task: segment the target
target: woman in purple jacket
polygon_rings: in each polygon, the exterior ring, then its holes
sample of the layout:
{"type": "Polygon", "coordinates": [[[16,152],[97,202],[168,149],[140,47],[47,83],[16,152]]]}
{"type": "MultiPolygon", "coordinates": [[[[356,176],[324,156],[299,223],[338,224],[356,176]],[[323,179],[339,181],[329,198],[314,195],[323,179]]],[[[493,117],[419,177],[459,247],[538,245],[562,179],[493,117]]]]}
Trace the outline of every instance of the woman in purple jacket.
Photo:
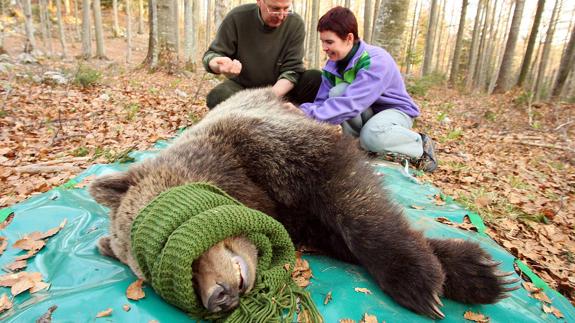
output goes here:
{"type": "Polygon", "coordinates": [[[420,115],[419,109],[407,92],[400,71],[390,54],[382,48],[370,45],[359,39],[357,21],[354,15],[349,9],[339,6],[330,10],[320,18],[317,28],[322,44],[322,48],[329,58],[322,72],[322,84],[313,103],[304,103],[299,107],[306,115],[319,121],[334,124],[341,124],[344,132],[359,138],[361,146],[368,151],[385,154],[399,154],[407,157],[420,169],[430,172],[434,171],[437,166],[432,140],[428,136],[412,131],[413,119],[420,115]]]}

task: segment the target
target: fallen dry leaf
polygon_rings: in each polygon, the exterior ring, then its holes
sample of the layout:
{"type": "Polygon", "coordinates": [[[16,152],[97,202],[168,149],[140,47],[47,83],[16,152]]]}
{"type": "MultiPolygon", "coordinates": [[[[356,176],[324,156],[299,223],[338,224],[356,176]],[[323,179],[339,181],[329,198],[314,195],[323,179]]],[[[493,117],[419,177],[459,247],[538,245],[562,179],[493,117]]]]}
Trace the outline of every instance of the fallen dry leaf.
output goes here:
{"type": "Polygon", "coordinates": [[[340,323],[356,323],[356,321],[352,319],[347,319],[348,318],[344,319],[340,319],[339,322],[340,323]]]}
{"type": "Polygon", "coordinates": [[[21,239],[17,241],[13,244],[13,247],[16,248],[24,250],[38,250],[42,249],[45,245],[45,242],[42,240],[34,240],[24,237],[26,238],[21,239]]]}
{"type": "Polygon", "coordinates": [[[298,312],[297,315],[297,323],[314,323],[312,320],[308,311],[304,309],[304,310],[298,312]]]}
{"type": "Polygon", "coordinates": [[[332,293],[330,290],[325,297],[324,300],[323,304],[326,305],[332,300],[332,293]]]}
{"type": "Polygon", "coordinates": [[[9,309],[12,308],[13,304],[11,300],[9,298],[5,292],[0,298],[0,313],[9,309]]]}
{"type": "Polygon", "coordinates": [[[96,318],[106,317],[111,315],[113,311],[113,309],[111,308],[109,308],[105,310],[100,312],[96,315],[96,318]]]}
{"type": "Polygon", "coordinates": [[[564,315],[556,308],[552,306],[548,306],[544,303],[542,303],[542,310],[546,313],[548,314],[551,313],[558,318],[564,318],[564,315]]]}
{"type": "Polygon", "coordinates": [[[143,280],[139,279],[129,285],[126,291],[126,295],[128,299],[134,300],[138,300],[144,298],[145,294],[142,288],[143,280]]]}
{"type": "Polygon", "coordinates": [[[47,312],[42,315],[41,317],[36,320],[36,323],[51,323],[52,321],[52,313],[59,307],[56,305],[54,305],[49,308],[48,308],[47,312]]]}
{"type": "Polygon", "coordinates": [[[27,237],[32,240],[42,240],[51,237],[59,232],[67,223],[67,219],[64,219],[59,225],[59,226],[48,230],[48,231],[41,233],[43,232],[34,232],[28,235],[27,237]]]}
{"type": "Polygon", "coordinates": [[[422,210],[426,208],[425,207],[416,205],[411,205],[411,208],[418,210],[422,210]]]}
{"type": "Polygon", "coordinates": [[[536,287],[533,283],[524,281],[523,280],[522,285],[527,291],[531,293],[536,292],[542,291],[541,290],[541,289],[536,287]]]}
{"type": "Polygon", "coordinates": [[[17,260],[5,266],[4,268],[9,271],[12,272],[18,271],[27,267],[27,261],[25,260],[17,260]]]}
{"type": "Polygon", "coordinates": [[[532,297],[539,300],[550,304],[551,302],[551,301],[547,295],[546,295],[544,291],[539,291],[531,294],[532,297]]]}
{"type": "Polygon", "coordinates": [[[26,254],[19,256],[15,257],[15,260],[19,261],[20,260],[25,260],[30,258],[34,256],[40,250],[29,250],[26,254]]]}
{"type": "Polygon", "coordinates": [[[378,320],[376,316],[375,315],[371,315],[366,313],[364,313],[364,315],[360,323],[378,323],[378,320]]]}
{"type": "Polygon", "coordinates": [[[52,284],[41,281],[39,282],[35,282],[34,286],[28,291],[32,294],[42,290],[50,288],[48,287],[52,284]]]}
{"type": "Polygon", "coordinates": [[[445,205],[446,203],[442,198],[440,194],[435,194],[434,197],[434,204],[440,206],[445,205]]]}
{"type": "Polygon", "coordinates": [[[360,288],[356,287],[354,290],[359,293],[363,293],[367,295],[372,294],[372,293],[369,289],[365,288],[360,288]]]}
{"type": "Polygon", "coordinates": [[[16,296],[25,291],[30,289],[35,286],[35,282],[29,279],[25,278],[18,281],[14,284],[13,284],[11,288],[11,292],[13,296],[16,296]]]}
{"type": "Polygon", "coordinates": [[[464,318],[471,321],[478,322],[482,323],[489,322],[489,318],[484,315],[480,313],[475,313],[470,311],[466,311],[464,314],[464,318]]]}
{"type": "Polygon", "coordinates": [[[292,278],[296,284],[300,287],[304,288],[308,286],[310,282],[309,281],[312,276],[312,273],[308,263],[304,258],[297,257],[294,270],[292,273],[292,278]]]}
{"type": "Polygon", "coordinates": [[[131,310],[131,308],[129,304],[125,304],[122,306],[123,310],[127,312],[131,310]]]}
{"type": "Polygon", "coordinates": [[[1,223],[0,224],[0,230],[2,230],[8,226],[10,224],[14,217],[14,213],[13,212],[1,223]]]}
{"type": "Polygon", "coordinates": [[[8,242],[6,238],[2,236],[0,236],[0,255],[2,255],[4,251],[5,251],[8,244],[8,242]]]}

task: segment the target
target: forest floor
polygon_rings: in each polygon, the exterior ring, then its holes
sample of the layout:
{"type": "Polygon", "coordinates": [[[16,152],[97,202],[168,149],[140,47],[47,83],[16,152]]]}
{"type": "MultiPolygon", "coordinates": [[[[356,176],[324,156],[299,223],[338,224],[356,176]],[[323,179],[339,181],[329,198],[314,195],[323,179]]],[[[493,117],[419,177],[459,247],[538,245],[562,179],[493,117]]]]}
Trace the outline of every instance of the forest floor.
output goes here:
{"type": "MultiPolygon", "coordinates": [[[[124,161],[128,151],[150,149],[157,140],[173,137],[178,129],[193,124],[207,112],[204,99],[207,91],[219,81],[201,71],[170,75],[160,72],[151,74],[136,65],[145,57],[147,35],[136,35],[132,64],[125,64],[125,41],[120,38],[106,38],[108,60],[93,60],[81,64],[73,59],[43,58],[33,64],[18,63],[23,40],[14,35],[4,43],[9,54],[0,58],[0,207],[6,207],[64,183],[92,164],[124,161]],[[84,88],[73,80],[98,78],[94,86],[84,88]],[[46,72],[55,72],[68,78],[62,85],[46,72]]],[[[514,255],[525,262],[552,287],[558,290],[575,304],[575,141],[575,105],[552,103],[529,104],[526,96],[519,92],[490,96],[457,92],[439,84],[414,98],[422,108],[422,115],[416,123],[416,129],[435,138],[440,166],[434,174],[419,174],[422,180],[433,184],[468,208],[479,213],[487,224],[489,235],[514,255]]],[[[74,43],[68,48],[73,55],[80,53],[79,43],[74,43]]]]}

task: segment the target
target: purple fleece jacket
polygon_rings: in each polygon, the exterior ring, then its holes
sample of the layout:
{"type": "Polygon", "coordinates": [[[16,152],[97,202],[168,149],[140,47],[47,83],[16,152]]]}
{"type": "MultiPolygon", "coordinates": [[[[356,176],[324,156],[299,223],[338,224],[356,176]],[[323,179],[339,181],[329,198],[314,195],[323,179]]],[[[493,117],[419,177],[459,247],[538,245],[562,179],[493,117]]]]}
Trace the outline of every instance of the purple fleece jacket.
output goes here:
{"type": "Polygon", "coordinates": [[[395,62],[389,53],[380,47],[370,45],[360,40],[359,48],[346,67],[344,74],[351,69],[356,68],[356,76],[341,96],[329,98],[328,94],[330,89],[335,86],[333,76],[329,78],[330,74],[338,78],[343,78],[337,71],[337,66],[335,61],[328,60],[323,70],[322,83],[313,103],[305,103],[300,106],[307,116],[317,120],[334,124],[339,124],[360,114],[371,106],[374,113],[393,108],[401,111],[414,118],[420,115],[419,109],[407,92],[403,79],[395,62]]]}

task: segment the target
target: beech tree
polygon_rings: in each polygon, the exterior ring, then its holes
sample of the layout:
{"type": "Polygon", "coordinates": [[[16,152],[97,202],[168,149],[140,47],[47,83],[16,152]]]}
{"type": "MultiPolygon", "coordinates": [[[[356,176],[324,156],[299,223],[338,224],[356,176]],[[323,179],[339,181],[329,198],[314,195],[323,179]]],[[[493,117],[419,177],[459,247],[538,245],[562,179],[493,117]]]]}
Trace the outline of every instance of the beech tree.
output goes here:
{"type": "Polygon", "coordinates": [[[62,9],[61,0],[55,0],[56,4],[57,12],[57,19],[59,35],[62,53],[62,57],[65,58],[67,57],[67,48],[63,23],[62,13],[62,9]]]}
{"type": "Polygon", "coordinates": [[[425,50],[423,66],[423,76],[430,74],[432,71],[432,61],[434,53],[434,45],[436,32],[437,18],[438,4],[438,0],[431,0],[431,6],[426,37],[425,42],[425,50]]]}
{"type": "Polygon", "coordinates": [[[550,55],[552,44],[554,37],[559,13],[561,10],[562,0],[557,0],[555,4],[549,24],[549,26],[546,35],[545,42],[543,46],[539,68],[535,82],[535,99],[538,100],[543,96],[543,86],[544,80],[546,76],[547,68],[550,59],[550,55]]]}
{"type": "Polygon", "coordinates": [[[25,27],[26,39],[24,47],[24,52],[28,53],[32,53],[32,51],[36,49],[36,44],[34,34],[34,27],[32,19],[32,15],[31,2],[30,0],[22,0],[25,27]]]}
{"type": "Polygon", "coordinates": [[[371,0],[365,0],[364,3],[364,18],[363,35],[363,39],[370,44],[371,40],[372,18],[372,4],[371,0]]]}
{"type": "Polygon", "coordinates": [[[87,60],[91,58],[92,54],[92,44],[91,33],[90,10],[90,0],[82,0],[82,33],[81,37],[82,41],[82,58],[87,60]]]}
{"type": "Polygon", "coordinates": [[[559,67],[556,80],[553,87],[552,94],[552,98],[558,98],[561,94],[570,71],[573,71],[575,64],[575,28],[572,28],[568,44],[563,53],[559,67]]]}
{"type": "Polygon", "coordinates": [[[93,5],[94,21],[96,40],[96,58],[101,59],[106,59],[104,42],[103,27],[102,22],[101,9],[100,0],[93,0],[92,5],[93,5]]]}
{"type": "Polygon", "coordinates": [[[376,31],[372,37],[374,45],[375,45],[385,48],[390,53],[393,58],[397,60],[400,58],[404,31],[405,29],[405,22],[407,19],[409,1],[401,0],[385,0],[380,6],[378,15],[375,21],[376,26],[376,31]]]}
{"type": "Polygon", "coordinates": [[[522,18],[524,5],[524,0],[515,0],[515,7],[511,24],[500,69],[494,90],[494,93],[503,93],[508,89],[511,82],[512,75],[511,72],[515,50],[522,18]]]}
{"type": "Polygon", "coordinates": [[[455,44],[454,52],[452,60],[451,70],[450,75],[449,82],[452,86],[455,85],[458,76],[462,44],[463,42],[463,34],[465,27],[465,19],[467,11],[467,7],[470,0],[463,0],[462,3],[461,11],[458,29],[455,44]]]}
{"type": "Polygon", "coordinates": [[[149,20],[150,32],[148,48],[148,52],[144,64],[153,70],[160,68],[166,69],[169,73],[174,73],[178,66],[178,59],[176,49],[176,38],[175,25],[173,22],[173,17],[175,1],[162,1],[157,4],[157,0],[149,0],[149,20]]]}
{"type": "Polygon", "coordinates": [[[531,65],[531,60],[533,53],[541,19],[545,4],[545,0],[538,0],[537,8],[530,32],[527,47],[522,62],[519,77],[517,82],[517,86],[521,87],[524,83],[530,67],[531,65]]]}

